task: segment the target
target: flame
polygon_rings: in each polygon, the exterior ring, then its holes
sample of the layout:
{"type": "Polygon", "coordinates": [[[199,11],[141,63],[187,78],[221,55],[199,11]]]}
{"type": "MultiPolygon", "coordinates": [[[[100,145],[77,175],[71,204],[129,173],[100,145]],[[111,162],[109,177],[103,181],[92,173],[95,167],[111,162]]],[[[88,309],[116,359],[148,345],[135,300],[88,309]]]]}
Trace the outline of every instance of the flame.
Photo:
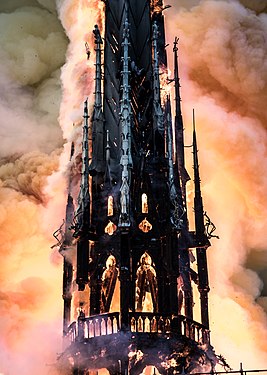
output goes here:
{"type": "Polygon", "coordinates": [[[111,221],[109,221],[109,222],[105,228],[104,232],[108,234],[110,236],[112,236],[116,230],[117,228],[117,226],[111,221]]]}
{"type": "Polygon", "coordinates": [[[143,356],[144,358],[144,353],[140,350],[136,350],[134,351],[130,351],[128,355],[128,356],[130,360],[134,359],[137,362],[141,360],[142,360],[143,356]]]}
{"type": "Polygon", "coordinates": [[[159,69],[160,71],[159,75],[160,79],[160,86],[161,90],[160,92],[161,100],[161,104],[164,105],[167,99],[167,96],[171,94],[171,87],[170,82],[171,70],[164,65],[162,64],[159,69]]]}
{"type": "Polygon", "coordinates": [[[107,216],[113,216],[113,198],[114,197],[110,196],[108,198],[108,211],[107,216]]]}
{"type": "Polygon", "coordinates": [[[143,231],[145,233],[149,232],[152,228],[152,224],[145,218],[139,225],[139,229],[143,231]]]}
{"type": "MultiPolygon", "coordinates": [[[[204,1],[194,8],[198,1],[179,1],[184,10],[179,9],[176,1],[170,0],[174,7],[165,18],[170,44],[177,33],[180,37],[180,62],[186,144],[191,144],[190,126],[192,107],[196,108],[204,202],[212,218],[216,222],[221,239],[209,252],[209,264],[212,290],[210,300],[213,343],[217,351],[223,353],[233,368],[243,360],[246,367],[266,367],[266,293],[261,295],[266,266],[266,175],[266,105],[266,53],[265,40],[266,14],[255,13],[241,5],[247,3],[250,8],[264,6],[248,1],[204,1]]],[[[2,39],[1,75],[7,88],[5,97],[11,98],[9,104],[1,108],[1,121],[7,119],[12,132],[10,144],[6,137],[1,144],[1,174],[0,178],[2,259],[0,280],[1,284],[1,311],[0,370],[2,374],[51,374],[53,370],[44,364],[54,362],[56,345],[60,351],[61,304],[61,258],[54,252],[50,261],[47,251],[54,240],[49,235],[63,221],[66,199],[62,193],[67,187],[62,174],[72,171],[77,174],[78,168],[74,160],[69,166],[70,143],[65,145],[60,160],[60,173],[53,172],[58,168],[58,155],[49,153],[62,142],[59,132],[51,131],[51,143],[44,134],[42,113],[52,114],[43,98],[51,98],[51,108],[56,100],[47,94],[47,87],[54,87],[59,72],[46,69],[44,65],[57,59],[59,50],[65,52],[65,42],[60,43],[60,31],[59,25],[44,43],[47,48],[40,46],[37,57],[31,54],[43,34],[33,35],[36,16],[34,8],[14,13],[11,6],[7,14],[1,14],[2,35],[12,30],[8,40],[2,39]],[[23,40],[25,29],[14,33],[22,18],[28,19],[32,34],[23,40]],[[35,65],[28,64],[50,48],[54,54],[35,65]],[[44,150],[46,154],[37,152],[33,158],[27,153],[33,149],[44,150]],[[32,111],[39,103],[38,114],[24,115],[28,111],[32,111]],[[36,66],[42,71],[38,82],[36,66]],[[32,344],[38,337],[42,338],[37,346],[32,344]],[[19,131],[13,127],[17,121],[20,127],[19,131]],[[5,67],[5,53],[9,58],[5,67]],[[34,106],[31,101],[31,94],[34,98],[34,106]]],[[[95,22],[103,30],[103,2],[83,0],[58,1],[59,15],[69,40],[66,63],[62,70],[63,99],[60,114],[60,121],[65,139],[74,141],[78,145],[81,134],[80,129],[71,125],[81,118],[83,99],[93,93],[94,51],[91,34],[95,22]],[[91,55],[87,61],[84,42],[89,44],[91,55]]],[[[55,11],[42,1],[43,7],[38,9],[50,29],[55,11]]],[[[51,130],[51,122],[47,120],[46,129],[51,130]]],[[[46,24],[36,23],[45,29],[46,24]]]]}

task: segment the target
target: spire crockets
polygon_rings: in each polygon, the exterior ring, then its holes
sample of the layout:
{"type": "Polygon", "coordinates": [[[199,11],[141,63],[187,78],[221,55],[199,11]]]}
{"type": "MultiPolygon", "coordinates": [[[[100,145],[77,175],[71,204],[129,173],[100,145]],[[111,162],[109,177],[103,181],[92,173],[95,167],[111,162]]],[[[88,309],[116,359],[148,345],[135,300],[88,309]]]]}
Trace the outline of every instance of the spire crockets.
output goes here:
{"type": "Polygon", "coordinates": [[[120,193],[120,206],[119,227],[129,227],[130,225],[130,177],[130,169],[132,165],[131,148],[131,109],[129,89],[130,89],[129,82],[129,34],[129,26],[127,18],[124,24],[122,45],[123,51],[121,77],[122,75],[122,83],[121,90],[122,88],[120,113],[121,123],[121,134],[122,138],[121,147],[121,156],[120,163],[122,167],[122,175],[120,193]]]}
{"type": "Polygon", "coordinates": [[[99,172],[104,172],[104,155],[103,142],[104,122],[104,118],[102,106],[102,91],[101,87],[102,83],[102,77],[101,46],[103,43],[98,26],[96,24],[93,31],[95,39],[96,62],[95,65],[95,100],[93,113],[92,118],[92,161],[90,165],[90,174],[94,175],[99,172]]]}

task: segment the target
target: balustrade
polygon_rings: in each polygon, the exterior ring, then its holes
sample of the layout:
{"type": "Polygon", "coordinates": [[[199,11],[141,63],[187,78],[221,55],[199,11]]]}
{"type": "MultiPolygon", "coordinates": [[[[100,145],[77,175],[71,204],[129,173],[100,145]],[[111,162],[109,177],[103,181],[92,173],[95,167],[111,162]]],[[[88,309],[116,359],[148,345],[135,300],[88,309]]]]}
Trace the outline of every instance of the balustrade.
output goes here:
{"type": "Polygon", "coordinates": [[[79,317],[77,322],[73,322],[69,327],[68,331],[67,336],[70,342],[78,341],[82,341],[88,339],[100,336],[104,336],[116,333],[120,330],[119,319],[119,313],[107,313],[99,315],[87,317],[87,318],[83,317],[79,317]]]}
{"type": "Polygon", "coordinates": [[[147,313],[139,312],[141,313],[135,312],[137,313],[130,313],[130,326],[131,332],[135,332],[158,333],[168,334],[169,333],[175,333],[186,337],[203,344],[209,343],[209,331],[202,325],[194,321],[183,316],[173,316],[161,314],[147,313]]]}
{"type": "MultiPolygon", "coordinates": [[[[129,313],[129,326],[131,332],[136,333],[147,333],[168,334],[172,333],[187,337],[188,338],[202,344],[209,344],[209,332],[203,325],[183,316],[174,316],[166,314],[152,313],[137,312],[133,313],[129,313]]],[[[119,313],[106,313],[88,317],[79,317],[77,322],[73,322],[69,327],[66,337],[70,342],[81,341],[96,337],[110,335],[120,332],[119,313]]]]}

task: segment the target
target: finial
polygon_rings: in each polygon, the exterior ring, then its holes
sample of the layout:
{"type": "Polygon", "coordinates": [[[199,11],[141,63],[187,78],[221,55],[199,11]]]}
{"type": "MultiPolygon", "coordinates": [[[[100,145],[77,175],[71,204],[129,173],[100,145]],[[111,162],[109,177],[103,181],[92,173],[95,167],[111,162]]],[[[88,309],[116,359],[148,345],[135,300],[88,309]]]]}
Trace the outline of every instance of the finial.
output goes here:
{"type": "Polygon", "coordinates": [[[173,45],[174,43],[173,52],[177,52],[178,51],[178,47],[177,47],[179,39],[178,37],[175,37],[174,41],[173,45]]]}

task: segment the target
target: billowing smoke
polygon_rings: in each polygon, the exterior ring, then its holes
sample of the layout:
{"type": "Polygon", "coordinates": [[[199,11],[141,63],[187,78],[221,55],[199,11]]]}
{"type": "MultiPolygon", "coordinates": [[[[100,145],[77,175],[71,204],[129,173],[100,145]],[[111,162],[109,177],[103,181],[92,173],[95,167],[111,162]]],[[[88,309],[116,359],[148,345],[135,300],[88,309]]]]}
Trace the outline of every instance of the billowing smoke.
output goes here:
{"type": "MultiPolygon", "coordinates": [[[[51,234],[60,224],[64,216],[65,190],[64,172],[69,156],[69,142],[62,153],[63,138],[69,140],[79,137],[79,129],[73,132],[73,123],[80,119],[83,100],[88,96],[92,105],[93,82],[93,60],[86,61],[84,41],[92,42],[91,31],[95,23],[99,23],[100,1],[54,0],[12,0],[0,3],[0,80],[1,84],[0,103],[1,124],[0,173],[1,270],[0,275],[0,373],[11,375],[53,374],[55,370],[51,365],[55,360],[55,352],[60,351],[61,317],[61,259],[48,250],[53,243],[51,234]]],[[[199,140],[201,171],[205,206],[216,225],[220,240],[214,240],[209,253],[211,284],[211,317],[212,340],[217,352],[222,353],[234,368],[242,361],[245,367],[266,367],[267,320],[263,309],[267,310],[267,277],[265,271],[267,264],[265,233],[267,225],[266,207],[267,175],[265,162],[267,141],[266,130],[266,34],[267,20],[266,15],[267,1],[217,1],[181,0],[171,2],[176,12],[167,11],[168,37],[171,44],[175,33],[180,39],[180,64],[186,139],[187,144],[191,143],[190,125],[192,107],[196,110],[197,128],[199,140]]]]}
{"type": "Polygon", "coordinates": [[[1,85],[0,102],[0,132],[1,136],[0,159],[0,233],[1,240],[0,249],[1,262],[0,281],[0,373],[5,375],[22,374],[53,374],[53,367],[49,366],[55,361],[55,353],[60,350],[61,313],[59,297],[61,293],[61,276],[59,270],[50,259],[50,246],[53,245],[51,234],[60,222],[62,215],[49,217],[47,213],[48,200],[47,177],[55,172],[58,167],[59,157],[63,143],[62,133],[57,120],[61,98],[60,68],[64,62],[68,40],[58,19],[54,1],[13,0],[0,2],[0,81],[1,85]]]}

